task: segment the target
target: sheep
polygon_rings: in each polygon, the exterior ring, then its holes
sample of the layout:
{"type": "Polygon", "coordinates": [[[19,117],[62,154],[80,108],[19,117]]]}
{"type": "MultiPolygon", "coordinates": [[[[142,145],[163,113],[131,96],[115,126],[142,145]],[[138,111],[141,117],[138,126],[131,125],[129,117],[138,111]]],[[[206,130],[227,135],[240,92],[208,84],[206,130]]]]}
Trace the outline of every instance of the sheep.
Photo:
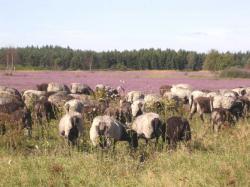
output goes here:
{"type": "Polygon", "coordinates": [[[0,86],[0,92],[10,93],[8,94],[13,95],[14,95],[19,98],[21,99],[21,95],[19,91],[18,90],[14,88],[10,88],[5,86],[0,86]]]}
{"type": "Polygon", "coordinates": [[[229,114],[228,110],[221,108],[217,108],[213,110],[211,114],[211,119],[213,131],[217,133],[223,124],[225,124],[225,123],[228,119],[229,118],[229,114]]]}
{"type": "Polygon", "coordinates": [[[129,103],[123,103],[123,105],[119,107],[109,107],[105,110],[104,114],[115,118],[115,119],[119,121],[123,124],[129,125],[132,121],[132,112],[130,104],[131,103],[127,104],[129,103]]]}
{"type": "Polygon", "coordinates": [[[169,92],[172,87],[173,86],[168,85],[164,85],[160,87],[159,92],[162,97],[165,93],[165,92],[169,92]]]}
{"type": "Polygon", "coordinates": [[[144,94],[142,92],[138,91],[131,91],[127,93],[126,98],[127,101],[133,103],[133,101],[141,99],[144,99],[144,94]]]}
{"type": "Polygon", "coordinates": [[[48,97],[48,101],[49,101],[57,107],[59,107],[59,108],[63,106],[66,102],[74,98],[66,93],[68,92],[66,92],[60,91],[62,92],[58,92],[53,94],[48,97]]]}
{"type": "Polygon", "coordinates": [[[188,103],[188,98],[190,97],[192,90],[187,87],[188,88],[182,87],[178,87],[174,86],[171,88],[171,92],[173,96],[176,96],[182,100],[183,100],[184,104],[188,103]]]}
{"type": "Polygon", "coordinates": [[[242,87],[238,87],[240,88],[235,88],[231,90],[234,92],[235,92],[240,96],[244,96],[246,93],[246,89],[242,87]]]}
{"type": "Polygon", "coordinates": [[[49,83],[40,83],[42,84],[37,84],[36,86],[38,91],[43,91],[47,92],[48,84],[49,83]]]}
{"type": "Polygon", "coordinates": [[[207,95],[208,94],[204,92],[199,90],[194,90],[196,91],[192,91],[190,96],[189,99],[189,103],[191,106],[191,100],[194,99],[198,98],[199,97],[206,97],[207,95]],[[192,97],[194,98],[191,98],[192,97]]]}
{"type": "Polygon", "coordinates": [[[34,113],[37,121],[41,124],[43,119],[44,119],[49,123],[51,119],[56,119],[56,115],[54,111],[54,106],[48,101],[46,97],[41,97],[39,101],[35,103],[34,108],[34,113]]]}
{"type": "Polygon", "coordinates": [[[151,139],[156,138],[156,144],[154,145],[157,145],[159,137],[162,136],[163,139],[165,139],[164,137],[165,133],[165,129],[164,126],[165,126],[162,122],[159,115],[155,113],[149,112],[151,113],[145,113],[135,118],[135,119],[132,124],[132,126],[131,128],[137,133],[138,137],[138,138],[142,138],[145,139],[146,143],[148,143],[148,140],[151,139]]]}
{"type": "Polygon", "coordinates": [[[22,108],[20,108],[12,112],[13,113],[8,113],[0,112],[0,124],[2,128],[2,134],[4,134],[6,129],[6,124],[18,129],[24,129],[24,128],[28,130],[29,137],[31,134],[32,126],[32,122],[31,113],[29,109],[25,106],[22,108]]]}
{"type": "Polygon", "coordinates": [[[170,146],[170,148],[175,148],[178,141],[187,141],[191,140],[191,131],[189,123],[187,120],[187,119],[177,116],[173,116],[173,117],[168,118],[166,124],[166,132],[165,136],[167,141],[170,146]]]}
{"type": "Polygon", "coordinates": [[[131,110],[133,118],[134,118],[142,114],[143,114],[143,113],[145,110],[145,103],[143,99],[141,99],[134,101],[131,105],[131,110]]]}
{"type": "Polygon", "coordinates": [[[221,95],[217,95],[213,97],[213,107],[216,108],[220,108],[229,109],[233,104],[236,100],[236,98],[235,97],[227,96],[229,97],[221,95]]]}
{"type": "Polygon", "coordinates": [[[102,148],[106,148],[111,146],[111,142],[108,140],[112,139],[114,140],[113,149],[115,148],[115,143],[118,141],[127,141],[132,148],[136,148],[138,145],[137,133],[133,130],[129,129],[124,125],[115,119],[109,116],[105,115],[103,116],[99,116],[95,117],[92,123],[89,133],[91,142],[95,147],[99,144],[102,148]],[[104,142],[99,139],[101,138],[104,137],[104,142]]]}
{"type": "Polygon", "coordinates": [[[60,136],[61,136],[68,140],[68,142],[73,144],[74,146],[76,143],[78,138],[82,135],[83,131],[83,122],[81,114],[76,112],[71,112],[73,113],[68,113],[63,116],[60,120],[59,125],[59,132],[60,136]]]}
{"type": "Polygon", "coordinates": [[[64,104],[64,108],[66,112],[71,113],[69,112],[74,112],[83,113],[84,104],[81,100],[75,99],[73,99],[68,101],[64,104]]]}
{"type": "Polygon", "coordinates": [[[66,86],[68,85],[62,84],[51,82],[52,83],[48,83],[47,92],[58,92],[63,91],[69,93],[70,93],[70,89],[66,86]]]}
{"type": "Polygon", "coordinates": [[[204,119],[203,114],[206,113],[211,113],[213,109],[213,101],[211,97],[198,97],[194,99],[192,95],[191,98],[190,110],[189,119],[191,120],[193,116],[197,111],[200,115],[201,120],[204,122],[204,119]]]}
{"type": "Polygon", "coordinates": [[[105,88],[106,87],[102,84],[97,84],[95,87],[95,91],[104,90],[105,88]]]}
{"type": "Polygon", "coordinates": [[[89,86],[85,84],[75,83],[71,83],[70,89],[72,94],[78,94],[93,95],[94,93],[94,92],[89,86]]]}
{"type": "Polygon", "coordinates": [[[35,103],[39,101],[40,97],[42,97],[46,96],[46,92],[45,91],[31,90],[26,90],[25,92],[24,90],[23,97],[24,103],[30,108],[32,108],[33,107],[35,103]]]}

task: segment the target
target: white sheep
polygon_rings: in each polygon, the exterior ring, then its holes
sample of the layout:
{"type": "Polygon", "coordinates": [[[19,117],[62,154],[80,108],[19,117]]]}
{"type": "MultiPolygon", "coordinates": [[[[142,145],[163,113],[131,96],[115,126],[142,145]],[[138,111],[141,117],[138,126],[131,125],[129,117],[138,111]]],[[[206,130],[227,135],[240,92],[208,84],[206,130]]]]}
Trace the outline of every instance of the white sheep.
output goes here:
{"type": "Polygon", "coordinates": [[[76,112],[68,113],[64,115],[61,119],[59,123],[59,134],[69,141],[70,142],[74,144],[75,144],[77,139],[82,135],[83,131],[83,122],[81,114],[76,112]]]}
{"type": "Polygon", "coordinates": [[[162,136],[165,135],[164,126],[162,123],[159,115],[155,113],[149,112],[151,113],[145,113],[137,117],[132,124],[132,128],[137,134],[139,138],[144,138],[147,143],[149,139],[156,138],[156,143],[158,143],[158,139],[162,134],[162,136]]]}
{"type": "Polygon", "coordinates": [[[69,113],[74,112],[82,113],[84,108],[84,104],[81,100],[75,99],[74,99],[67,101],[64,105],[64,107],[65,111],[69,113]]]}
{"type": "Polygon", "coordinates": [[[132,117],[136,117],[142,114],[145,110],[145,101],[142,99],[138,99],[140,100],[135,100],[131,105],[132,117]]]}
{"type": "Polygon", "coordinates": [[[124,125],[115,119],[109,116],[105,115],[103,116],[99,116],[95,117],[92,123],[90,130],[90,139],[93,145],[93,146],[97,146],[99,144],[102,148],[111,146],[111,142],[110,139],[114,139],[114,146],[117,141],[128,141],[130,145],[130,146],[134,147],[134,148],[138,146],[137,137],[137,136],[136,132],[130,129],[129,129],[124,125]],[[101,137],[105,137],[104,138],[103,142],[99,141],[101,137]]]}
{"type": "Polygon", "coordinates": [[[47,88],[47,92],[55,92],[64,91],[69,93],[70,91],[68,87],[66,85],[52,82],[50,83],[49,83],[47,88]]]}
{"type": "Polygon", "coordinates": [[[126,98],[127,101],[132,103],[136,100],[140,99],[144,99],[144,94],[142,92],[138,91],[131,91],[127,93],[126,98]]]}

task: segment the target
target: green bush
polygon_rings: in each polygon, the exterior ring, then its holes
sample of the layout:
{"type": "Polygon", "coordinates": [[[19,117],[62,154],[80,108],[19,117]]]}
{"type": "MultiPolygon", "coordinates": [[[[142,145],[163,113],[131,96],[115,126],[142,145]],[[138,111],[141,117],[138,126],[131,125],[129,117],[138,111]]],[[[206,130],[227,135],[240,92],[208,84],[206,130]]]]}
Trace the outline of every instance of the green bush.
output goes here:
{"type": "Polygon", "coordinates": [[[233,67],[231,68],[226,69],[222,71],[221,70],[220,77],[227,78],[250,78],[250,71],[248,71],[246,70],[233,67]]]}

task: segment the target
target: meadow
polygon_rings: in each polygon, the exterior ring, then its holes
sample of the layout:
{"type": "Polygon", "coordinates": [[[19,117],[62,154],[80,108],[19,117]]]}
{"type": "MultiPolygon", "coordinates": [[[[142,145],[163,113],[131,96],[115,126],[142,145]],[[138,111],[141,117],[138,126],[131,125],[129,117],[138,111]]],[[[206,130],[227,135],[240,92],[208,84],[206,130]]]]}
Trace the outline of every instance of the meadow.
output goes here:
{"type": "MultiPolygon", "coordinates": [[[[89,138],[89,130],[91,122],[86,119],[84,121],[84,135],[81,139],[79,145],[75,147],[69,147],[66,141],[59,136],[58,129],[58,120],[54,120],[41,126],[34,124],[31,138],[26,137],[22,132],[9,131],[6,135],[0,137],[0,186],[115,186],[221,186],[250,186],[250,119],[242,119],[233,126],[223,128],[217,135],[213,132],[209,120],[209,116],[206,116],[204,124],[197,115],[190,121],[192,133],[192,140],[187,143],[180,143],[176,150],[169,150],[167,145],[161,142],[156,148],[153,141],[146,146],[144,141],[140,140],[138,150],[130,150],[127,142],[118,142],[114,151],[97,149],[92,147],[89,138]]],[[[161,84],[188,83],[197,88],[215,89],[220,88],[230,88],[242,85],[246,86],[250,84],[248,80],[235,79],[231,80],[226,79],[218,80],[213,74],[201,72],[191,73],[158,71],[142,72],[100,72],[89,73],[84,72],[18,72],[13,76],[0,76],[0,84],[21,89],[35,88],[35,84],[43,82],[53,81],[69,83],[82,81],[92,87],[99,82],[116,86],[124,81],[126,91],[133,89],[157,93],[161,84]]],[[[161,117],[165,120],[172,115],[177,114],[165,113],[161,117]]],[[[188,113],[183,111],[179,115],[187,117],[188,113]]]]}

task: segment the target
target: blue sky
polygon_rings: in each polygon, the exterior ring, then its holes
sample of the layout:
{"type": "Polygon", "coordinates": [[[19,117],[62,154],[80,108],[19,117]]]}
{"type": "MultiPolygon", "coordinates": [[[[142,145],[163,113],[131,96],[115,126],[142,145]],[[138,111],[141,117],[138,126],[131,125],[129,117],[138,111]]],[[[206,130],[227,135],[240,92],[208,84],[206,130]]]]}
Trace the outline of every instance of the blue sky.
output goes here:
{"type": "Polygon", "coordinates": [[[220,51],[243,51],[250,50],[250,0],[138,0],[35,0],[0,0],[0,47],[36,45],[41,46],[48,44],[55,45],[59,45],[64,47],[69,46],[74,49],[89,49],[98,51],[118,49],[117,50],[148,48],[163,48],[195,50],[201,52],[206,52],[212,49],[216,49],[220,51]]]}

